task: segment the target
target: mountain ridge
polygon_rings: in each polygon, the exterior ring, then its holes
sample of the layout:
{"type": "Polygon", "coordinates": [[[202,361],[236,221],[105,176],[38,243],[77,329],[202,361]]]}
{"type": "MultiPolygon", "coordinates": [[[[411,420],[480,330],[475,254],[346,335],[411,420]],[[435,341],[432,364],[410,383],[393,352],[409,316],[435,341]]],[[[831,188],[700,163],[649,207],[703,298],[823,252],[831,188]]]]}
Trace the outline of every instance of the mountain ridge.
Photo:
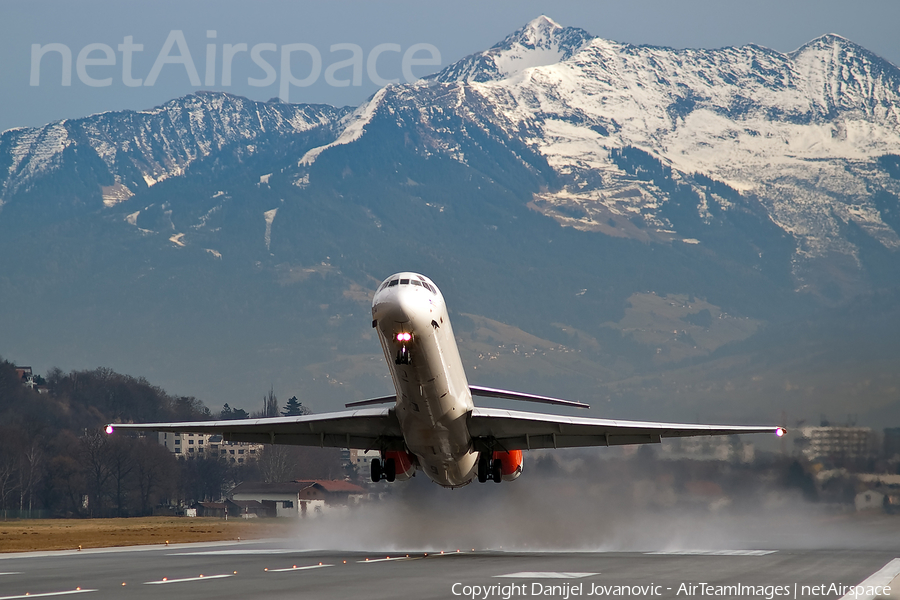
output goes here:
{"type": "MultiPolygon", "coordinates": [[[[153,378],[200,397],[196,381],[205,381],[226,402],[260,382],[291,385],[335,403],[372,394],[362,375],[375,373],[367,327],[370,293],[386,274],[404,269],[428,273],[471,323],[461,334],[463,351],[477,372],[500,378],[499,363],[551,393],[587,397],[601,385],[612,391],[607,410],[632,417],[643,389],[657,403],[663,388],[640,387],[683,358],[714,365],[713,349],[749,338],[757,325],[775,327],[900,282],[900,126],[889,110],[898,91],[896,68],[827,35],[793,53],[834,89],[834,111],[819,108],[792,56],[754,45],[714,50],[675,50],[615,43],[539,18],[482,53],[472,55],[417,83],[386,86],[358,108],[263,103],[216,92],[192,94],[147,111],[108,113],[0,134],[0,251],[19,259],[0,265],[0,330],[14,348],[37,352],[45,339],[120,370],[146,374],[146,370],[101,359],[115,347],[136,364],[185,374],[153,378]],[[537,349],[503,347],[512,327],[543,341],[537,349]],[[821,57],[831,42],[849,62],[845,72],[821,57]]],[[[710,390],[731,374],[709,366],[710,390]]],[[[828,370],[841,354],[834,352],[812,367],[828,370]]],[[[779,389],[781,374],[765,378],[765,390],[779,389]]],[[[697,390],[681,376],[678,389],[697,390]]],[[[784,394],[799,406],[810,400],[784,394]]]]}

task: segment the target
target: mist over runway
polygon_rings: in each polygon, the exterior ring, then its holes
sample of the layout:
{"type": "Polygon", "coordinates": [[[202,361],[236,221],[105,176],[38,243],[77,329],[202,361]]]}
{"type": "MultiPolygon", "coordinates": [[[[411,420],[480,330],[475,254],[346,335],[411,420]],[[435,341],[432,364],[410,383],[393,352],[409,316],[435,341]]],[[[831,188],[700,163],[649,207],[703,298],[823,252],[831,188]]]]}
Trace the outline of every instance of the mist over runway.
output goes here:
{"type": "Polygon", "coordinates": [[[89,598],[157,598],[164,594],[183,599],[220,598],[314,598],[323,600],[353,598],[492,598],[602,596],[624,594],[633,597],[677,598],[689,596],[755,598],[777,589],[791,592],[780,597],[794,597],[794,589],[858,585],[889,564],[897,553],[889,551],[829,550],[812,551],[792,550],[635,553],[607,552],[558,553],[479,551],[380,554],[372,552],[306,551],[290,548],[283,540],[242,542],[0,555],[0,599],[77,595],[89,598]],[[744,593],[720,595],[714,592],[729,589],[719,586],[743,586],[744,593]],[[714,586],[701,595],[699,585],[714,586]]]}
{"type": "Polygon", "coordinates": [[[646,598],[842,598],[850,587],[872,580],[887,586],[900,572],[900,521],[895,516],[846,513],[804,499],[790,487],[760,484],[770,473],[763,469],[755,480],[734,465],[718,481],[730,492],[731,504],[712,505],[685,496],[669,505],[662,481],[689,475],[671,462],[640,458],[605,461],[590,453],[559,454],[552,464],[536,458],[517,482],[476,484],[448,491],[420,477],[398,484],[373,486],[381,499],[302,520],[283,519],[284,531],[279,539],[0,555],[0,600],[79,594],[91,598],[156,598],[164,594],[179,598],[312,598],[316,599],[373,598],[571,598],[581,596],[618,596],[646,598]],[[737,477],[744,487],[729,487],[727,477],[737,477]]]}

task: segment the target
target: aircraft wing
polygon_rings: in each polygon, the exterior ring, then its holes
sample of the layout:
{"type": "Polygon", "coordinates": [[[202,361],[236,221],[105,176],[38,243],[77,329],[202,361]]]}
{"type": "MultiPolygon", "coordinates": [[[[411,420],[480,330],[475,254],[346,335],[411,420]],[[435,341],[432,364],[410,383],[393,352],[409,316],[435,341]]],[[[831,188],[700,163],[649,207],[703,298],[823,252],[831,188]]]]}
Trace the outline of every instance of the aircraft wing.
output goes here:
{"type": "Polygon", "coordinates": [[[477,407],[469,414],[469,432],[477,444],[509,450],[517,450],[595,446],[610,446],[632,444],[659,443],[662,438],[757,433],[770,433],[780,436],[786,431],[783,427],[765,426],[742,426],[681,424],[572,417],[477,407]]]}
{"type": "Polygon", "coordinates": [[[399,424],[392,408],[378,408],[298,416],[214,421],[159,423],[112,424],[107,426],[107,434],[119,430],[135,430],[182,433],[222,434],[224,441],[285,444],[307,446],[352,448],[401,450],[405,448],[399,424]]]}

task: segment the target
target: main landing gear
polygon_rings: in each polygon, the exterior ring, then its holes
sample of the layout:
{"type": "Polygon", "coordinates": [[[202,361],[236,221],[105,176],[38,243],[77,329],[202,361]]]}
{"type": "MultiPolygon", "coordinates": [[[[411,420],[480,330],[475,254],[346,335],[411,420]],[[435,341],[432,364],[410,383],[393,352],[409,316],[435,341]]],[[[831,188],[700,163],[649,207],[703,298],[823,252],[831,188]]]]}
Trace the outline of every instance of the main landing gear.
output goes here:
{"type": "Polygon", "coordinates": [[[371,470],[371,479],[373,482],[377,482],[381,480],[385,480],[389,482],[394,482],[396,478],[396,466],[395,459],[391,458],[384,459],[384,461],[376,458],[372,460],[370,464],[371,470]]]}
{"type": "Polygon", "coordinates": [[[480,483],[484,483],[489,479],[497,483],[500,483],[502,479],[502,464],[500,460],[492,459],[482,455],[479,459],[477,467],[477,478],[480,483]]]}

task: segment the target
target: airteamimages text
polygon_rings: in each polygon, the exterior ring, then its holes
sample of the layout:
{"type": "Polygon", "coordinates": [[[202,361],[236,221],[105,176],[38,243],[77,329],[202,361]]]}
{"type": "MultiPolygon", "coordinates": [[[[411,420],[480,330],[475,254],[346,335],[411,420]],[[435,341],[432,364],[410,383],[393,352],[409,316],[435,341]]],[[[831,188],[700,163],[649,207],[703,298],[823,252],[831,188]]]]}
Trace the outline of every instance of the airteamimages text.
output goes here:
{"type": "Polygon", "coordinates": [[[637,598],[660,597],[685,597],[730,598],[735,596],[756,597],[772,600],[776,598],[792,598],[843,597],[856,599],[889,596],[891,592],[891,586],[845,585],[837,583],[773,585],[747,584],[714,584],[702,582],[682,583],[676,587],[661,586],[653,583],[636,585],[607,585],[587,582],[554,584],[546,584],[538,582],[480,585],[457,582],[451,586],[451,595],[477,600],[508,600],[519,597],[550,597],[566,600],[573,597],[589,596],[602,597],[633,597],[637,598]]]}
{"type": "MultiPolygon", "coordinates": [[[[115,49],[108,44],[93,43],[83,46],[74,57],[75,73],[82,84],[92,87],[110,87],[117,79],[127,87],[154,86],[164,68],[180,69],[194,87],[232,86],[235,64],[246,65],[258,76],[247,76],[246,84],[256,87],[267,87],[279,82],[279,98],[288,103],[291,87],[310,87],[323,76],[326,83],[332,87],[362,86],[364,72],[369,81],[380,87],[399,82],[399,78],[387,79],[379,73],[389,61],[399,62],[400,71],[407,83],[418,79],[412,68],[422,66],[434,67],[441,64],[441,53],[433,44],[417,43],[404,48],[397,43],[381,43],[370,49],[367,56],[360,45],[349,43],[332,44],[325,55],[314,45],[307,43],[276,44],[260,43],[250,46],[246,43],[216,43],[217,31],[208,29],[202,84],[198,68],[182,30],[171,30],[157,54],[150,70],[141,77],[133,71],[135,56],[145,51],[144,44],[136,43],[133,36],[125,36],[115,49]]],[[[60,62],[62,86],[72,86],[73,51],[64,43],[49,43],[31,45],[30,86],[41,86],[41,68],[52,59],[60,62]]]]}

